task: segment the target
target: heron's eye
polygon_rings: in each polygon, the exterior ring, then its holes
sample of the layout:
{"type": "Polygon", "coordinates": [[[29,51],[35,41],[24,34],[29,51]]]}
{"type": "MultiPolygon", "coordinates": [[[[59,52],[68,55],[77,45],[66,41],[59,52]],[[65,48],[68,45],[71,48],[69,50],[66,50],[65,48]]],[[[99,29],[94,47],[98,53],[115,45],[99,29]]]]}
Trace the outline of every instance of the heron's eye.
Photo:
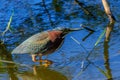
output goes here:
{"type": "Polygon", "coordinates": [[[64,31],[68,31],[67,27],[66,29],[65,27],[64,31]]]}

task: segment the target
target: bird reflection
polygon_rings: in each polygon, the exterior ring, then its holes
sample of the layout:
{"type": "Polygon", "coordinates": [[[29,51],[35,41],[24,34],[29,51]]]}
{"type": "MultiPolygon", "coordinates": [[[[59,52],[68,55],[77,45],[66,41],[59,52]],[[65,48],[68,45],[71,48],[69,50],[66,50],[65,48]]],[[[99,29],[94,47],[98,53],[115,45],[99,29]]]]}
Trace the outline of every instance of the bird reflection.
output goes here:
{"type": "Polygon", "coordinates": [[[33,66],[33,71],[28,71],[30,70],[19,73],[17,73],[17,76],[23,80],[67,80],[67,78],[65,76],[58,72],[50,69],[49,68],[42,65],[43,66],[39,65],[41,66],[33,66]]]}

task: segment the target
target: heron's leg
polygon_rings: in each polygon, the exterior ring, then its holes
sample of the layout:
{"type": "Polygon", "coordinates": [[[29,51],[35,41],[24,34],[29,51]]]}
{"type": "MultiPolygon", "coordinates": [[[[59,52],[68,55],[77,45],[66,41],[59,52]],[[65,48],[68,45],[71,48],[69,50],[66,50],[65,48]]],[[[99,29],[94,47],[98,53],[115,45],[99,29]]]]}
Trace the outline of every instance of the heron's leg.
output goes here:
{"type": "Polygon", "coordinates": [[[48,53],[46,56],[46,61],[48,57],[48,53]]]}
{"type": "Polygon", "coordinates": [[[43,61],[46,62],[48,64],[52,64],[52,61],[47,59],[48,57],[48,55],[46,55],[46,59],[43,61]]]}
{"type": "Polygon", "coordinates": [[[33,62],[37,62],[36,57],[38,55],[32,54],[32,60],[33,62]]]}
{"type": "Polygon", "coordinates": [[[44,62],[42,59],[42,53],[39,53],[39,62],[44,62]]]}
{"type": "Polygon", "coordinates": [[[48,64],[52,64],[52,61],[46,59],[42,59],[42,54],[40,52],[39,57],[40,57],[39,62],[48,64]]]}
{"type": "Polygon", "coordinates": [[[51,65],[53,62],[52,61],[47,59],[48,55],[46,55],[46,59],[45,59],[42,61],[48,65],[51,65]]]}

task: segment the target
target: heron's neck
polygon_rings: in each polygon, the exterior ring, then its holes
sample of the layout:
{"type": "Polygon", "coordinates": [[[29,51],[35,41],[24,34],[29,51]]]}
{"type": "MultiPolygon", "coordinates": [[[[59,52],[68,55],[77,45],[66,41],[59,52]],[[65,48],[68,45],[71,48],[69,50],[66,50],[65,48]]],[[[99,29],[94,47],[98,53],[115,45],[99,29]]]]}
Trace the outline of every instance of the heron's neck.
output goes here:
{"type": "Polygon", "coordinates": [[[58,38],[62,38],[62,31],[48,31],[50,40],[53,42],[58,38]]]}

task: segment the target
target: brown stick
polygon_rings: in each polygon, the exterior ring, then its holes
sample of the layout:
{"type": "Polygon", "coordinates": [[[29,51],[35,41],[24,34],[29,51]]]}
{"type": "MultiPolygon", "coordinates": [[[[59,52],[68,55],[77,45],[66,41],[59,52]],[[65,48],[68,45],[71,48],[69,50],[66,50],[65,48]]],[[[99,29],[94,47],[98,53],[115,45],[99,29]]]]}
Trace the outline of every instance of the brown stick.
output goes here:
{"type": "Polygon", "coordinates": [[[108,41],[112,30],[114,26],[115,20],[114,16],[113,16],[108,3],[107,0],[102,0],[103,5],[105,10],[105,12],[107,15],[110,21],[106,29],[106,41],[108,41]]]}
{"type": "Polygon", "coordinates": [[[104,64],[106,71],[105,70],[106,75],[105,75],[108,80],[113,80],[112,78],[112,76],[113,78],[112,73],[110,65],[110,62],[109,57],[110,59],[109,54],[109,45],[108,44],[109,42],[104,41],[104,64]]]}

